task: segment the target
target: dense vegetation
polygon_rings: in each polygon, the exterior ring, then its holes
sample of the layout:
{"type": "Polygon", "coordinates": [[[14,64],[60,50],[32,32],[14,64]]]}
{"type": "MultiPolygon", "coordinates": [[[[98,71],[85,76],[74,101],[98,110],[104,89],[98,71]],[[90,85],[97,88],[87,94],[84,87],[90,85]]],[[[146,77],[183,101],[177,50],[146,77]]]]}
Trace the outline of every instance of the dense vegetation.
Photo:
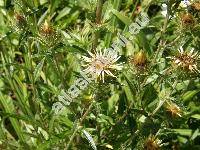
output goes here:
{"type": "Polygon", "coordinates": [[[104,150],[108,149],[121,150],[157,150],[161,149],[168,150],[200,150],[200,68],[199,64],[200,36],[200,1],[162,0],[0,0],[0,149],[7,150],[37,150],[64,150],[72,149],[83,150],[93,149],[104,150]],[[140,28],[138,32],[133,34],[133,26],[135,22],[145,23],[141,14],[145,14],[147,22],[140,28]],[[89,80],[84,80],[82,75],[87,72],[89,80]],[[60,109],[59,113],[55,107],[60,109]]]}

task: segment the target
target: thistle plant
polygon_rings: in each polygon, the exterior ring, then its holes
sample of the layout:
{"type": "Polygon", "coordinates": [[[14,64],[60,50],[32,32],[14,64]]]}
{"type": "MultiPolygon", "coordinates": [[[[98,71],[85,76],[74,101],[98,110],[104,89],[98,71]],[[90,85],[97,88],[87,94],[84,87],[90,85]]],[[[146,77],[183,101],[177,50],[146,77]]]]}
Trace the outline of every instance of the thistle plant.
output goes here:
{"type": "Polygon", "coordinates": [[[129,0],[56,0],[31,0],[0,0],[0,149],[5,150],[25,149],[36,150],[47,150],[51,149],[60,150],[86,150],[90,149],[99,150],[111,149],[118,150],[195,150],[200,149],[200,64],[200,6],[200,1],[196,0],[155,0],[139,0],[135,1],[129,0]]]}

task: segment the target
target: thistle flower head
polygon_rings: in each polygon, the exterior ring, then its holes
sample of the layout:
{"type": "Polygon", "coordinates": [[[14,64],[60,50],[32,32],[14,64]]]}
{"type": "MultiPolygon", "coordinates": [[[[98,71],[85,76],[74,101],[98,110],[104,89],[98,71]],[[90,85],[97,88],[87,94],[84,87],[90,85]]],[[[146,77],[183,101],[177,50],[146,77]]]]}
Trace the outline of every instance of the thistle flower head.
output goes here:
{"type": "Polygon", "coordinates": [[[147,57],[145,52],[144,51],[140,51],[138,52],[130,59],[130,63],[134,65],[137,69],[144,69],[146,67],[147,63],[147,57]]]}
{"type": "Polygon", "coordinates": [[[86,65],[82,65],[86,67],[86,69],[84,71],[90,72],[96,79],[100,78],[100,80],[103,80],[104,83],[104,75],[106,74],[110,76],[115,77],[117,77],[112,74],[111,70],[121,70],[122,68],[121,64],[116,64],[117,60],[121,57],[116,54],[118,53],[110,53],[106,50],[104,50],[103,54],[101,51],[94,54],[88,51],[90,57],[83,56],[83,59],[86,63],[86,65]]]}
{"type": "Polygon", "coordinates": [[[24,29],[26,26],[27,22],[25,16],[23,14],[16,12],[14,16],[15,18],[16,23],[15,23],[17,28],[20,29],[24,29]]]}
{"type": "Polygon", "coordinates": [[[200,11],[200,2],[195,2],[191,4],[191,7],[196,10],[199,11],[200,11]]]}
{"type": "Polygon", "coordinates": [[[16,13],[15,16],[16,20],[20,22],[22,22],[26,19],[25,18],[22,14],[16,13]]]}
{"type": "Polygon", "coordinates": [[[134,57],[133,61],[135,65],[144,66],[146,64],[147,60],[147,58],[145,52],[141,51],[137,53],[134,57]]]}
{"type": "Polygon", "coordinates": [[[151,136],[147,138],[144,144],[144,150],[159,150],[160,148],[161,141],[154,136],[151,136]]]}
{"type": "Polygon", "coordinates": [[[51,47],[52,46],[53,46],[58,43],[61,36],[58,31],[56,31],[54,27],[49,23],[46,21],[41,25],[39,32],[40,36],[40,41],[46,45],[51,47]]]}
{"type": "Polygon", "coordinates": [[[181,113],[182,113],[181,109],[174,103],[170,102],[168,102],[166,106],[166,110],[173,118],[177,117],[181,117],[181,113]]]}
{"type": "Polygon", "coordinates": [[[181,46],[179,52],[177,56],[172,57],[173,63],[179,67],[187,71],[199,73],[200,71],[199,72],[197,65],[198,67],[198,62],[199,56],[197,52],[194,52],[193,48],[190,52],[188,52],[184,51],[182,47],[181,46]]]}
{"type": "Polygon", "coordinates": [[[42,25],[40,30],[40,34],[44,36],[49,36],[56,33],[55,32],[55,31],[51,25],[45,20],[44,24],[42,25]]]}
{"type": "Polygon", "coordinates": [[[195,18],[193,17],[194,16],[189,13],[183,13],[185,14],[181,14],[181,19],[182,25],[186,27],[191,26],[193,26],[195,23],[195,18]]]}

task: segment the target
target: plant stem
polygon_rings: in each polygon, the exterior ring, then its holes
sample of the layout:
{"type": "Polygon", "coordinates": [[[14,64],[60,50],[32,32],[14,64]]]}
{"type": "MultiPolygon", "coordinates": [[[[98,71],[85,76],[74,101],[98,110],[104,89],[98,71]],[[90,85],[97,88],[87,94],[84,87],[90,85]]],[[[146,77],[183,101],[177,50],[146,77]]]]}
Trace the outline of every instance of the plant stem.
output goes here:
{"type": "Polygon", "coordinates": [[[134,17],[134,12],[135,12],[137,7],[139,3],[139,0],[136,0],[134,7],[131,14],[132,16],[129,17],[132,19],[134,19],[135,15],[134,17]]]}
{"type": "Polygon", "coordinates": [[[85,118],[86,118],[93,106],[95,102],[93,100],[92,102],[86,111],[80,119],[79,123],[77,123],[74,131],[67,145],[66,150],[68,150],[73,140],[76,135],[76,134],[80,128],[79,128],[83,122],[85,118]]]}
{"type": "Polygon", "coordinates": [[[157,58],[163,46],[164,40],[162,39],[165,32],[166,32],[167,26],[169,20],[170,12],[170,7],[168,2],[167,7],[167,14],[165,19],[164,22],[163,28],[161,32],[161,39],[157,50],[155,56],[153,60],[153,64],[155,64],[157,58]]]}
{"type": "MultiPolygon", "coordinates": [[[[95,22],[97,26],[101,24],[102,10],[104,0],[99,0],[97,5],[96,12],[96,21],[95,22]]],[[[97,28],[97,32],[96,30],[94,37],[94,41],[92,50],[95,51],[96,48],[98,44],[98,40],[100,36],[100,33],[97,28]]]]}

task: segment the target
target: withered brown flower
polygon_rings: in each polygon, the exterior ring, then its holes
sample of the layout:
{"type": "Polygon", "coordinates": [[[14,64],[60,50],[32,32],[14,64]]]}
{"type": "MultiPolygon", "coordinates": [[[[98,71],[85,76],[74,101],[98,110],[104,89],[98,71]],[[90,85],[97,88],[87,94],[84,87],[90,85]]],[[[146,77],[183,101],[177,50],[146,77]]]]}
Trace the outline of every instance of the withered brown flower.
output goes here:
{"type": "Polygon", "coordinates": [[[166,106],[166,110],[170,115],[172,118],[181,117],[181,113],[182,113],[181,109],[174,103],[170,102],[168,102],[166,106]]]}
{"type": "Polygon", "coordinates": [[[200,71],[198,69],[198,62],[199,56],[197,52],[194,52],[194,50],[192,50],[189,52],[184,51],[182,47],[180,47],[179,53],[175,56],[171,57],[171,58],[173,61],[173,63],[184,70],[189,71],[195,73],[193,72],[199,73],[200,71]]]}
{"type": "Polygon", "coordinates": [[[191,7],[194,9],[198,11],[200,11],[200,2],[196,2],[192,4],[191,3],[191,7]]]}
{"type": "Polygon", "coordinates": [[[23,14],[16,12],[14,16],[15,16],[16,24],[16,26],[20,29],[24,29],[22,28],[26,27],[27,22],[25,16],[23,14]]]}
{"type": "Polygon", "coordinates": [[[189,13],[183,13],[185,14],[181,14],[181,21],[183,26],[186,27],[190,27],[194,25],[195,23],[195,18],[193,17],[194,16],[189,13]]]}
{"type": "Polygon", "coordinates": [[[60,42],[59,39],[61,39],[61,35],[60,32],[57,31],[51,24],[46,21],[45,20],[44,24],[41,25],[39,32],[39,36],[40,36],[39,38],[42,43],[49,47],[55,46],[56,44],[60,42]]]}
{"type": "Polygon", "coordinates": [[[144,150],[159,150],[160,149],[160,145],[161,141],[154,136],[151,136],[147,138],[144,144],[144,150]]]}

